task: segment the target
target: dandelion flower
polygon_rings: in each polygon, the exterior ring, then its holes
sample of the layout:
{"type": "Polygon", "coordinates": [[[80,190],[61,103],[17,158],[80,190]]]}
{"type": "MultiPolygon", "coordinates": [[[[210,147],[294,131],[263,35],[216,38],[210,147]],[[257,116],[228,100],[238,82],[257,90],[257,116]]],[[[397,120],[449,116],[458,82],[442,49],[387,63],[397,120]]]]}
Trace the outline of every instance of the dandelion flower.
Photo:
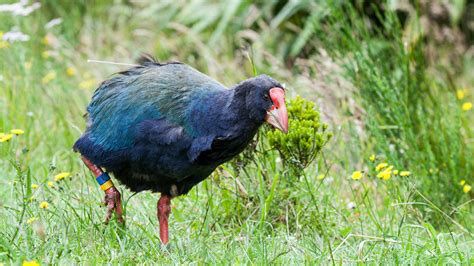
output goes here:
{"type": "Polygon", "coordinates": [[[68,67],[66,70],[66,74],[69,76],[74,76],[75,74],[75,69],[71,67],[68,67]]]}
{"type": "Polygon", "coordinates": [[[379,171],[383,169],[389,165],[386,163],[381,163],[377,165],[375,169],[377,170],[375,171],[379,171]]]}
{"type": "Polygon", "coordinates": [[[47,51],[43,51],[41,54],[42,58],[47,59],[50,57],[50,53],[47,51]]]}
{"type": "Polygon", "coordinates": [[[40,265],[37,261],[33,260],[31,261],[24,261],[22,264],[22,266],[40,266],[40,265]]]}
{"type": "Polygon", "coordinates": [[[60,173],[56,175],[55,175],[54,179],[56,182],[61,180],[65,178],[70,176],[71,174],[68,172],[63,172],[61,173],[60,173]]]}
{"type": "Polygon", "coordinates": [[[36,189],[40,186],[36,184],[32,184],[31,187],[32,189],[36,189]]]}
{"type": "Polygon", "coordinates": [[[465,111],[470,111],[468,110],[472,109],[473,106],[471,102],[466,102],[462,104],[462,110],[465,111]]]}
{"type": "Polygon", "coordinates": [[[463,186],[463,192],[466,193],[470,192],[472,188],[470,185],[466,184],[463,186]]]}
{"type": "Polygon", "coordinates": [[[399,174],[399,170],[394,170],[393,169],[392,174],[396,176],[397,175],[399,174]]]}
{"type": "Polygon", "coordinates": [[[27,224],[31,224],[39,219],[36,217],[32,217],[27,220],[27,224]]]}
{"type": "Polygon", "coordinates": [[[47,184],[48,187],[53,188],[54,187],[54,183],[52,181],[48,181],[47,184]]]}
{"type": "Polygon", "coordinates": [[[43,43],[41,44],[48,45],[50,44],[50,40],[48,36],[44,36],[41,42],[43,43]]]}
{"type": "Polygon", "coordinates": [[[456,95],[457,99],[461,100],[464,99],[465,95],[465,91],[461,89],[459,90],[457,90],[456,95]]]}
{"type": "Polygon", "coordinates": [[[96,80],[92,78],[90,79],[88,79],[79,83],[79,87],[82,89],[88,90],[94,88],[96,84],[96,80]]]}
{"type": "Polygon", "coordinates": [[[376,160],[376,157],[373,153],[369,158],[370,161],[373,162],[376,160]]]}
{"type": "Polygon", "coordinates": [[[384,180],[389,180],[391,177],[392,171],[387,169],[388,170],[385,170],[377,174],[377,177],[384,180]]]}
{"type": "Polygon", "coordinates": [[[362,172],[360,171],[354,171],[352,174],[351,178],[354,180],[360,180],[363,176],[362,172]]]}
{"type": "Polygon", "coordinates": [[[323,180],[325,177],[325,175],[323,174],[321,174],[317,176],[318,181],[319,180],[323,180]]]}
{"type": "Polygon", "coordinates": [[[400,174],[401,177],[406,177],[411,175],[411,172],[409,171],[401,171],[400,174]]]}
{"type": "Polygon", "coordinates": [[[10,130],[10,132],[16,135],[20,135],[24,134],[24,130],[20,129],[14,129],[10,130]]]}
{"type": "Polygon", "coordinates": [[[42,84],[46,85],[47,84],[56,78],[56,73],[53,71],[51,71],[47,73],[42,79],[42,84]]]}
{"type": "Polygon", "coordinates": [[[12,139],[13,138],[13,134],[7,134],[3,135],[0,139],[0,143],[2,142],[6,142],[12,139]]]}
{"type": "Polygon", "coordinates": [[[466,182],[465,180],[462,180],[458,183],[462,186],[464,186],[466,182]]]}
{"type": "Polygon", "coordinates": [[[44,201],[40,203],[39,207],[42,209],[47,209],[49,207],[49,203],[45,201],[44,201]]]}

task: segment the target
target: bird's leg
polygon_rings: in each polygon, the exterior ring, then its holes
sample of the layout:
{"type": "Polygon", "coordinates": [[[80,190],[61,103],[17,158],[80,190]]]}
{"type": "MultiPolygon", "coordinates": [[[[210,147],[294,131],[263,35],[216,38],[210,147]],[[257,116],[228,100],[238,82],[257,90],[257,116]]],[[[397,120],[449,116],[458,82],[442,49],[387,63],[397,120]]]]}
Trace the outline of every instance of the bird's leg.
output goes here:
{"type": "Polygon", "coordinates": [[[162,243],[166,245],[169,241],[168,223],[168,219],[171,212],[171,207],[170,205],[172,196],[166,194],[162,194],[157,204],[157,214],[159,222],[160,230],[160,238],[162,243]]]}
{"type": "Polygon", "coordinates": [[[108,224],[114,210],[116,215],[119,223],[123,223],[121,198],[121,194],[114,185],[111,180],[107,173],[102,171],[101,168],[92,163],[90,160],[83,156],[81,158],[85,164],[92,172],[96,178],[96,180],[99,184],[101,188],[105,193],[104,203],[107,208],[105,219],[105,223],[108,224]]]}

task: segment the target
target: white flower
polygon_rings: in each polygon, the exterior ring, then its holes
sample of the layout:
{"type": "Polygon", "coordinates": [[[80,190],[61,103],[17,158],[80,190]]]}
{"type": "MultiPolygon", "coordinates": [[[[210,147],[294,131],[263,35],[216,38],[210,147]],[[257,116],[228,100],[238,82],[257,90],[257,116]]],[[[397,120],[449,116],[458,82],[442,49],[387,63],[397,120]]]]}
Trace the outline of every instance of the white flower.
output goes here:
{"type": "Polygon", "coordinates": [[[37,9],[41,7],[41,3],[37,2],[35,2],[31,5],[27,5],[29,1],[27,0],[20,0],[19,2],[11,4],[4,4],[0,5],[0,12],[10,12],[14,15],[19,16],[26,16],[28,15],[37,9]]]}
{"type": "Polygon", "coordinates": [[[44,27],[46,28],[44,29],[49,29],[62,23],[62,19],[60,18],[56,18],[54,19],[53,19],[47,23],[46,23],[44,27]]]}
{"type": "Polygon", "coordinates": [[[30,38],[29,36],[19,31],[13,30],[14,31],[7,32],[3,34],[3,40],[11,42],[20,41],[24,42],[29,40],[30,38]]]}
{"type": "Polygon", "coordinates": [[[395,151],[395,147],[396,148],[394,144],[389,144],[389,149],[391,152],[395,151]]]}
{"type": "Polygon", "coordinates": [[[354,202],[350,202],[347,204],[347,208],[351,210],[356,208],[356,204],[354,202]]]}

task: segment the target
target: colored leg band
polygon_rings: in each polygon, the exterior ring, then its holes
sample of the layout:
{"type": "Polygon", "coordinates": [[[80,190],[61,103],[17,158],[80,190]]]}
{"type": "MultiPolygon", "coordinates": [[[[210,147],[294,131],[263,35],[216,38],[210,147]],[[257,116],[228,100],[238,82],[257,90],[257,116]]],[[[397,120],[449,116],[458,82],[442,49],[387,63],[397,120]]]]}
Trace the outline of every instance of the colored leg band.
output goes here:
{"type": "Polygon", "coordinates": [[[101,185],[100,184],[100,188],[104,191],[105,191],[110,188],[113,187],[114,187],[114,185],[111,180],[109,180],[107,181],[101,185]]]}
{"type": "Polygon", "coordinates": [[[97,181],[99,185],[103,185],[105,183],[110,180],[110,178],[108,174],[106,173],[101,174],[100,176],[96,177],[96,181],[97,181]]]}

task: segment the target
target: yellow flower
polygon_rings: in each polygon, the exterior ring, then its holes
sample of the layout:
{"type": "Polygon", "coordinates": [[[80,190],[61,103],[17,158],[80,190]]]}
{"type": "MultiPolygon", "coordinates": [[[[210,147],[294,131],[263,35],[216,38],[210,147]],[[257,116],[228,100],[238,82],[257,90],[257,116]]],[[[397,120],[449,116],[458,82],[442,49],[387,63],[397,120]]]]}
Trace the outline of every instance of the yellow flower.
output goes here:
{"type": "Polygon", "coordinates": [[[24,134],[24,130],[20,129],[14,129],[10,130],[10,132],[16,135],[20,135],[24,134]]]}
{"type": "Polygon", "coordinates": [[[323,180],[325,177],[325,175],[323,174],[321,174],[317,176],[318,181],[319,180],[323,180]]]}
{"type": "Polygon", "coordinates": [[[463,192],[465,193],[469,193],[467,192],[471,191],[472,187],[470,185],[466,184],[463,186],[463,192]]]}
{"type": "Polygon", "coordinates": [[[6,134],[0,138],[0,143],[2,142],[6,142],[12,139],[13,138],[13,134],[6,134]]]}
{"type": "Polygon", "coordinates": [[[42,79],[42,84],[46,85],[47,84],[56,78],[56,73],[53,71],[51,71],[47,73],[42,79]]]}
{"type": "Polygon", "coordinates": [[[387,169],[388,170],[385,170],[377,174],[377,177],[384,180],[388,180],[392,177],[391,176],[392,171],[387,169]]]}
{"type": "Polygon", "coordinates": [[[54,183],[52,181],[48,181],[47,184],[48,187],[53,188],[54,187],[54,183]]]}
{"type": "Polygon", "coordinates": [[[465,180],[462,180],[458,183],[462,186],[464,186],[466,182],[465,180]]]}
{"type": "Polygon", "coordinates": [[[40,265],[37,261],[33,260],[31,261],[24,261],[22,264],[22,266],[40,266],[40,265]]]}
{"type": "Polygon", "coordinates": [[[75,74],[75,69],[71,67],[68,67],[66,70],[66,74],[69,76],[74,76],[75,74]]]}
{"type": "Polygon", "coordinates": [[[411,174],[411,172],[409,171],[401,171],[400,174],[400,176],[404,177],[412,175],[411,174]]]}
{"type": "Polygon", "coordinates": [[[49,45],[50,44],[50,40],[49,40],[48,36],[44,36],[43,40],[42,38],[42,43],[45,45],[49,45]]]}
{"type": "Polygon", "coordinates": [[[351,178],[354,180],[359,180],[363,177],[363,173],[360,171],[354,171],[352,174],[351,178]]]}
{"type": "Polygon", "coordinates": [[[468,110],[472,109],[473,106],[471,102],[466,102],[462,104],[462,110],[465,111],[470,111],[468,110]]]}
{"type": "Polygon", "coordinates": [[[379,171],[388,166],[388,164],[386,163],[381,163],[377,165],[375,169],[377,170],[375,171],[379,171]]]}
{"type": "Polygon", "coordinates": [[[50,55],[48,51],[43,51],[41,55],[44,59],[50,58],[49,57],[50,55]]]}
{"type": "Polygon", "coordinates": [[[399,171],[397,170],[393,170],[392,174],[393,172],[393,176],[394,174],[395,176],[399,174],[399,171]]]}
{"type": "Polygon", "coordinates": [[[32,184],[31,187],[32,189],[36,189],[40,186],[36,184],[32,184]]]}
{"type": "Polygon", "coordinates": [[[0,49],[4,48],[8,48],[9,47],[9,43],[6,41],[0,40],[0,49]]]}
{"type": "Polygon", "coordinates": [[[41,202],[39,206],[41,209],[45,209],[49,207],[49,203],[45,201],[41,202]]]}
{"type": "Polygon", "coordinates": [[[25,69],[27,70],[31,69],[32,65],[32,62],[30,61],[26,62],[24,64],[25,69]]]}
{"type": "Polygon", "coordinates": [[[369,158],[370,161],[373,162],[376,160],[376,157],[373,153],[369,158]]]}
{"type": "Polygon", "coordinates": [[[94,88],[96,84],[96,80],[92,78],[87,80],[86,80],[79,83],[79,87],[82,89],[86,89],[86,90],[94,88]]]}
{"type": "Polygon", "coordinates": [[[31,224],[37,220],[39,219],[36,217],[32,217],[27,220],[27,224],[31,224]]]}
{"type": "Polygon", "coordinates": [[[461,100],[464,99],[465,95],[465,91],[461,89],[459,89],[458,91],[457,89],[456,95],[457,99],[461,100]]]}
{"type": "Polygon", "coordinates": [[[60,173],[56,175],[55,175],[54,179],[55,181],[59,181],[65,178],[70,176],[71,174],[68,172],[63,172],[61,173],[60,173]]]}

